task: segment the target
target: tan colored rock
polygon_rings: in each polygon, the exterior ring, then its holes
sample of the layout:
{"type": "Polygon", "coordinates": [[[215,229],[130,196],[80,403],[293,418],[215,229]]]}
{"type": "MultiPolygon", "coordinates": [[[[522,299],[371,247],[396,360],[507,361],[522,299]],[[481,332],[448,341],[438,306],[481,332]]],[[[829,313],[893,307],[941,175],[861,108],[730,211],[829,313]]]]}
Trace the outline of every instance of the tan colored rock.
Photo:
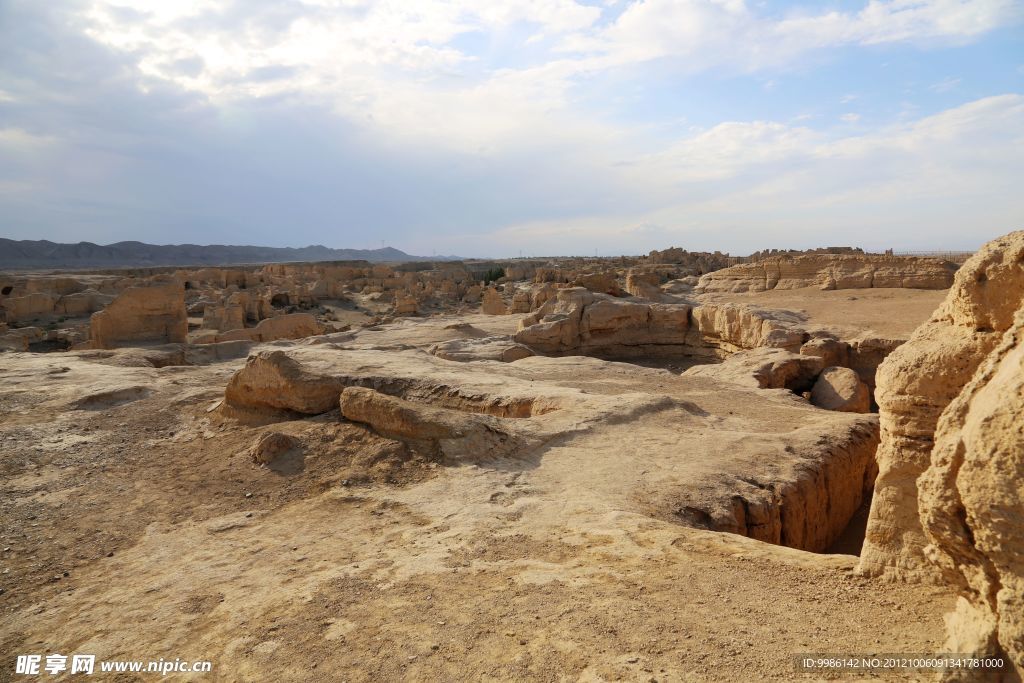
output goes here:
{"type": "Polygon", "coordinates": [[[418,303],[415,297],[406,293],[396,292],[394,304],[394,315],[416,315],[418,312],[418,303]]]}
{"type": "Polygon", "coordinates": [[[381,435],[405,441],[434,455],[450,460],[482,460],[502,456],[521,446],[520,440],[515,438],[511,426],[506,427],[502,418],[437,407],[386,395],[370,388],[348,387],[340,395],[340,408],[342,416],[349,420],[368,424],[381,435]]]}
{"type": "Polygon", "coordinates": [[[548,302],[537,311],[521,321],[515,340],[541,353],[594,355],[613,357],[681,352],[686,343],[690,307],[682,304],[653,304],[622,300],[607,295],[597,294],[583,288],[566,288],[558,291],[556,298],[548,302]]]}
{"type": "Polygon", "coordinates": [[[940,414],[960,395],[980,365],[1011,327],[1024,295],[1024,232],[1017,232],[989,243],[958,270],[952,289],[928,322],[917,328],[909,340],[890,354],[878,369],[875,397],[880,410],[881,442],[878,453],[879,471],[859,569],[866,574],[918,581],[939,581],[936,569],[925,560],[924,546],[928,543],[920,523],[917,480],[930,463],[940,414]]]}
{"type": "Polygon", "coordinates": [[[18,322],[53,315],[58,299],[56,295],[46,292],[33,292],[20,297],[10,296],[0,300],[0,308],[4,310],[6,322],[18,322]]]}
{"type": "Polygon", "coordinates": [[[464,362],[483,360],[491,360],[503,362],[511,362],[535,355],[529,347],[515,342],[509,337],[493,336],[491,337],[451,340],[436,344],[430,348],[430,353],[442,359],[464,362]]]}
{"type": "Polygon", "coordinates": [[[799,350],[804,341],[805,333],[798,325],[798,319],[784,311],[766,311],[738,304],[704,304],[693,308],[692,319],[695,331],[699,336],[697,342],[719,351],[719,356],[739,350],[763,347],[783,348],[794,352],[799,350]]]}
{"type": "Polygon", "coordinates": [[[951,286],[956,265],[939,259],[858,254],[811,254],[809,255],[770,257],[756,262],[740,264],[702,275],[697,292],[755,292],[776,289],[794,289],[806,287],[816,287],[822,289],[851,289],[876,287],[934,289],[945,289],[951,286]]]}
{"type": "Polygon", "coordinates": [[[105,349],[142,343],[181,343],[186,341],[188,326],[183,287],[176,283],[130,287],[123,292],[105,309],[92,315],[90,321],[90,342],[94,348],[105,349]]]}
{"type": "Polygon", "coordinates": [[[631,269],[627,272],[625,290],[631,295],[639,298],[643,298],[657,301],[661,300],[661,291],[660,287],[662,280],[661,273],[639,269],[631,269]]]}
{"type": "Polygon", "coordinates": [[[264,432],[250,449],[249,454],[252,461],[258,464],[269,464],[290,453],[301,450],[301,442],[294,437],[280,432],[264,432]]]}
{"type": "Polygon", "coordinates": [[[517,289],[513,295],[510,310],[511,313],[528,313],[532,311],[531,302],[532,297],[531,292],[527,289],[517,289]]]}
{"type": "Polygon", "coordinates": [[[801,346],[799,352],[803,355],[819,356],[826,367],[836,366],[847,367],[849,362],[850,349],[847,343],[831,337],[818,337],[809,340],[801,346]]]}
{"type": "MultiPolygon", "coordinates": [[[[947,620],[950,651],[1006,655],[1019,679],[1024,677],[1024,427],[1024,289],[1017,288],[1022,298],[1013,325],[1005,332],[999,345],[985,358],[971,380],[939,417],[929,467],[918,480],[918,510],[928,544],[923,553],[939,569],[943,580],[957,589],[963,603],[947,620]]],[[[1018,246],[1024,245],[1024,233],[1018,233],[1018,246]]]]}
{"type": "Polygon", "coordinates": [[[568,287],[582,287],[594,292],[608,294],[614,296],[621,296],[624,292],[619,286],[615,272],[599,272],[597,273],[585,273],[577,276],[568,283],[568,287]]]}
{"type": "Polygon", "coordinates": [[[341,392],[348,384],[344,378],[331,375],[322,363],[304,365],[281,350],[263,352],[250,356],[244,368],[233,375],[225,390],[225,401],[228,405],[241,408],[286,410],[306,414],[318,414],[329,411],[335,406],[341,392]]]}
{"type": "Polygon", "coordinates": [[[239,305],[227,305],[225,306],[205,306],[203,313],[202,328],[223,332],[245,328],[245,309],[239,305]]]}
{"type": "Polygon", "coordinates": [[[204,339],[203,343],[246,340],[257,342],[268,342],[283,339],[298,339],[323,334],[324,329],[314,316],[308,313],[294,313],[261,320],[254,328],[236,329],[217,335],[212,339],[204,339]]]}
{"type": "Polygon", "coordinates": [[[500,293],[494,287],[490,287],[484,290],[482,300],[482,312],[491,315],[506,315],[509,311],[500,293]]]}
{"type": "Polygon", "coordinates": [[[111,303],[116,298],[112,295],[101,293],[95,290],[91,289],[73,293],[61,296],[54,306],[54,312],[65,316],[82,316],[89,315],[100,310],[111,303]]]}
{"type": "Polygon", "coordinates": [[[535,311],[551,300],[555,298],[559,289],[558,287],[550,283],[544,283],[533,291],[531,303],[531,310],[535,311]]]}
{"type": "Polygon", "coordinates": [[[799,393],[811,388],[822,369],[822,361],[818,357],[795,354],[784,349],[765,347],[739,351],[731,355],[721,363],[695,366],[686,370],[683,374],[689,376],[712,377],[719,380],[739,385],[764,389],[786,389],[799,393]]]}
{"type": "Polygon", "coordinates": [[[853,369],[832,366],[824,369],[815,382],[810,395],[811,403],[824,409],[842,412],[849,412],[866,413],[870,411],[871,401],[870,392],[867,386],[853,369]]]}

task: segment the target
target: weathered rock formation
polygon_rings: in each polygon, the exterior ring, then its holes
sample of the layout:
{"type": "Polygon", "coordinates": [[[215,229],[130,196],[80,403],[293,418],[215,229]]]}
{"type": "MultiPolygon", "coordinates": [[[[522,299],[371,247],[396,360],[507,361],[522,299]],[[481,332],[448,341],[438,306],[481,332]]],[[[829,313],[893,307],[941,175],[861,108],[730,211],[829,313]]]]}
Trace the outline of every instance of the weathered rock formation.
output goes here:
{"type": "Polygon", "coordinates": [[[691,376],[713,377],[719,380],[741,385],[766,389],[786,389],[798,393],[805,391],[811,388],[823,367],[821,359],[816,357],[797,354],[778,348],[763,347],[741,351],[733,354],[720,364],[695,366],[686,370],[684,374],[691,376]]]}
{"type": "Polygon", "coordinates": [[[824,369],[815,382],[810,394],[811,403],[822,408],[843,412],[852,412],[865,413],[869,412],[871,404],[870,390],[853,369],[845,367],[832,366],[824,369]]]}
{"type": "MultiPolygon", "coordinates": [[[[624,373],[621,364],[581,357],[529,357],[515,363],[452,363],[419,351],[401,350],[383,354],[376,350],[306,346],[257,353],[231,378],[225,393],[225,411],[284,410],[317,415],[340,408],[342,418],[367,424],[380,434],[445,461],[484,463],[495,458],[562,458],[569,442],[573,451],[611,456],[615,473],[610,479],[588,469],[592,459],[583,458],[573,480],[608,490],[618,505],[638,507],[667,520],[817,551],[825,549],[842,533],[875,477],[873,453],[877,443],[877,417],[818,411],[788,392],[766,392],[699,377],[674,377],[662,370],[639,368],[624,373]],[[785,429],[751,434],[749,422],[724,420],[684,397],[693,395],[732,405],[740,412],[756,406],[759,419],[782,419],[785,429]],[[656,393],[636,392],[637,384],[656,389],[656,393]],[[592,391],[596,379],[603,390],[592,391]]],[[[820,359],[792,354],[795,363],[820,364],[820,359]]]]}
{"type": "Polygon", "coordinates": [[[912,579],[935,579],[934,569],[924,561],[923,548],[926,543],[918,518],[917,479],[929,464],[938,417],[964,388],[980,364],[1010,327],[1024,291],[1024,237],[1016,233],[988,244],[960,269],[949,295],[930,320],[916,330],[908,342],[891,353],[879,367],[875,396],[880,412],[882,440],[878,455],[880,472],[875,491],[861,565],[863,572],[912,579]]]}
{"type": "Polygon", "coordinates": [[[493,336],[491,337],[448,340],[434,345],[430,348],[430,353],[440,358],[462,362],[485,360],[491,360],[503,362],[511,362],[535,355],[529,347],[514,341],[509,337],[493,336]]]}
{"type": "Polygon", "coordinates": [[[655,271],[646,270],[635,268],[627,271],[625,290],[631,295],[636,297],[649,299],[655,301],[659,301],[661,296],[660,286],[663,280],[662,275],[655,271]]]}
{"type": "Polygon", "coordinates": [[[963,598],[948,620],[950,652],[1004,653],[1012,662],[1018,679],[1024,676],[1024,429],[1024,306],[997,348],[988,355],[970,382],[942,414],[937,427],[929,469],[918,480],[920,517],[928,543],[924,554],[941,572],[944,580],[957,588],[963,598]]]}
{"type": "Polygon", "coordinates": [[[699,275],[728,267],[736,263],[739,259],[720,252],[689,252],[683,249],[675,247],[671,247],[660,251],[656,250],[649,253],[647,261],[654,264],[670,264],[684,267],[694,275],[699,275]]]}
{"type": "Polygon", "coordinates": [[[499,292],[494,287],[489,287],[483,291],[482,302],[482,312],[491,315],[505,315],[509,313],[508,308],[499,292]]]}
{"type": "Polygon", "coordinates": [[[263,433],[250,449],[249,455],[254,463],[265,465],[270,464],[289,453],[301,450],[301,442],[293,436],[279,432],[272,431],[263,433]]]}
{"type": "Polygon", "coordinates": [[[756,292],[774,289],[793,289],[812,287],[828,290],[841,289],[892,288],[945,289],[951,286],[956,264],[932,258],[839,254],[813,254],[815,255],[771,257],[757,262],[740,264],[701,276],[697,292],[756,292]]]}
{"type": "Polygon", "coordinates": [[[293,313],[265,319],[252,328],[246,328],[234,329],[224,333],[197,338],[195,342],[201,344],[234,341],[268,342],[283,339],[296,339],[323,334],[324,328],[313,315],[306,313],[293,313]]]}
{"type": "Polygon", "coordinates": [[[90,322],[90,342],[94,348],[107,349],[129,344],[150,343],[178,343],[187,341],[188,325],[184,299],[184,289],[177,283],[128,288],[105,309],[92,315],[90,322]]]}
{"type": "Polygon", "coordinates": [[[507,455],[524,446],[508,419],[433,406],[387,395],[369,388],[359,387],[347,387],[340,394],[340,414],[348,420],[369,424],[379,434],[404,441],[433,457],[440,457],[450,461],[469,460],[478,461],[507,455]]]}
{"type": "Polygon", "coordinates": [[[524,317],[515,336],[515,341],[545,354],[575,354],[614,357],[621,357],[682,352],[685,345],[690,307],[683,304],[658,304],[633,302],[591,292],[583,288],[567,288],[558,290],[556,297],[546,303],[532,315],[524,317]]]}
{"type": "Polygon", "coordinates": [[[615,272],[606,272],[588,273],[583,273],[570,280],[567,287],[582,287],[594,292],[608,294],[614,296],[620,296],[624,293],[619,285],[615,272]]]}
{"type": "Polygon", "coordinates": [[[797,318],[784,311],[766,311],[740,304],[705,304],[693,308],[692,317],[695,330],[700,336],[693,339],[695,348],[706,347],[708,354],[723,357],[738,350],[762,347],[771,347],[798,351],[804,342],[806,334],[800,326],[797,318]]]}
{"type": "Polygon", "coordinates": [[[951,651],[991,653],[1000,649],[1012,660],[1018,679],[1024,672],[1024,486],[1024,338],[1024,232],[1017,232],[989,243],[963,265],[947,298],[934,315],[880,366],[877,391],[882,439],[878,454],[879,470],[860,567],[863,573],[913,581],[949,582],[959,590],[963,598],[948,620],[951,651]]]}

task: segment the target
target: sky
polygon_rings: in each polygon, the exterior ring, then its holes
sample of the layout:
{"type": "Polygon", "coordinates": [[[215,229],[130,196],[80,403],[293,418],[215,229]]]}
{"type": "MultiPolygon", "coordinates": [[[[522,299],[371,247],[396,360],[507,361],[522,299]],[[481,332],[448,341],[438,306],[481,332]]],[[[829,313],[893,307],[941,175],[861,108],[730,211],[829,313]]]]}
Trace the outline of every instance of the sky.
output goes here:
{"type": "Polygon", "coordinates": [[[0,237],[61,241],[252,244],[270,246],[395,247],[411,253],[490,257],[637,254],[670,246],[744,254],[761,249],[853,245],[875,250],[967,250],[1024,225],[1024,0],[899,0],[788,2],[729,0],[381,0],[0,0],[0,237]]]}

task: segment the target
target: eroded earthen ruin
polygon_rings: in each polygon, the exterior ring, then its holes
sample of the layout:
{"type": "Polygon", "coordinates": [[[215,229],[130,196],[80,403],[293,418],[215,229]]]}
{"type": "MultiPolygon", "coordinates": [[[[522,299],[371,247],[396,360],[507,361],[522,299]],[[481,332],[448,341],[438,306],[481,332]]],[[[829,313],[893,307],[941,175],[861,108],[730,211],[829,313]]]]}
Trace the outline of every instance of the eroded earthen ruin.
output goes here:
{"type": "Polygon", "coordinates": [[[3,467],[12,503],[5,511],[4,644],[12,648],[42,641],[57,650],[82,642],[109,653],[182,651],[210,653],[239,679],[253,679],[269,667],[299,681],[289,664],[329,646],[318,676],[361,679],[518,678],[545,668],[555,678],[690,680],[693,676],[737,680],[753,669],[772,679],[795,676],[791,656],[819,637],[834,651],[972,652],[1006,657],[1005,680],[1024,672],[1022,553],[1024,232],[989,243],[962,267],[938,260],[866,254],[854,249],[734,257],[672,248],[640,257],[397,264],[337,263],[55,273],[8,273],[0,276],[3,467]],[[171,605],[158,625],[132,619],[157,592],[171,605]],[[364,659],[382,647],[401,656],[364,659]]]}

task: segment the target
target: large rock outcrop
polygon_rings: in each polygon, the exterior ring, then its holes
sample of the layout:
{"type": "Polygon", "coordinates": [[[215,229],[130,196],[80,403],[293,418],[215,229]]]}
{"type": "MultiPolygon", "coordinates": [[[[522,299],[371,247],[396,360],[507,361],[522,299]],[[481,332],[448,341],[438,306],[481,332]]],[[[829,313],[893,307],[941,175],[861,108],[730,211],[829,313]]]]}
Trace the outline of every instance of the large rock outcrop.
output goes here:
{"type": "Polygon", "coordinates": [[[722,357],[742,349],[769,347],[798,351],[807,336],[797,317],[787,311],[767,311],[740,304],[711,304],[707,303],[693,308],[691,317],[696,336],[691,340],[695,349],[705,349],[709,354],[722,357]]]}
{"type": "Polygon", "coordinates": [[[793,289],[812,287],[828,290],[842,289],[887,288],[945,289],[951,286],[957,266],[941,259],[857,254],[810,254],[812,255],[771,257],[760,261],[736,265],[702,275],[697,292],[755,292],[776,289],[793,289]]]}
{"type": "Polygon", "coordinates": [[[988,355],[966,388],[954,399],[938,421],[930,466],[918,481],[920,518],[929,544],[924,554],[961,593],[961,604],[948,619],[950,651],[1004,653],[1013,663],[1018,679],[1024,674],[1024,428],[1024,306],[996,349],[988,355]]]}
{"type": "Polygon", "coordinates": [[[568,288],[558,290],[556,297],[546,303],[536,312],[523,318],[514,340],[541,353],[554,354],[573,354],[615,357],[628,357],[639,354],[677,353],[683,350],[689,325],[689,306],[682,304],[661,304],[626,301],[606,295],[596,294],[584,288],[568,288]]]}
{"type": "Polygon", "coordinates": [[[880,410],[881,440],[878,456],[880,472],[876,487],[860,566],[863,573],[915,580],[936,580],[935,568],[925,562],[923,550],[926,541],[918,516],[917,480],[929,463],[939,416],[960,393],[984,359],[1010,327],[1024,291],[1024,233],[1015,233],[988,244],[960,268],[950,293],[928,322],[919,327],[907,342],[892,352],[878,368],[875,398],[880,410]]]}
{"type": "MultiPolygon", "coordinates": [[[[947,298],[931,318],[880,366],[877,392],[883,438],[878,452],[879,472],[860,567],[863,573],[907,580],[952,584],[962,596],[955,611],[947,619],[950,652],[1004,653],[1012,663],[1014,681],[1024,675],[1024,436],[1024,421],[1024,232],[1016,232],[989,243],[963,265],[947,298]]],[[[950,678],[970,681],[980,673],[964,672],[950,678]]]]}
{"type": "Polygon", "coordinates": [[[130,287],[113,300],[107,308],[92,315],[90,321],[90,341],[93,348],[104,349],[141,343],[179,343],[187,341],[188,323],[184,297],[184,288],[179,283],[135,287],[130,287]]]}

